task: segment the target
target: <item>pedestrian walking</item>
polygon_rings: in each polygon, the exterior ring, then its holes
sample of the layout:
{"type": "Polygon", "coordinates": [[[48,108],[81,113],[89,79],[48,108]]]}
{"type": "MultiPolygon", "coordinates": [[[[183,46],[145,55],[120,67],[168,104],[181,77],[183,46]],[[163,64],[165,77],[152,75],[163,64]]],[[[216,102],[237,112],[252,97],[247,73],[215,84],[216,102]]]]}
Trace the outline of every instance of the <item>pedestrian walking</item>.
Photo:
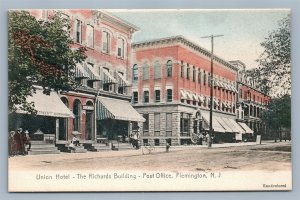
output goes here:
{"type": "Polygon", "coordinates": [[[170,145],[167,141],[166,146],[166,152],[169,152],[170,146],[170,145]]]}
{"type": "Polygon", "coordinates": [[[25,141],[25,145],[28,145],[27,149],[27,153],[29,151],[31,151],[31,139],[29,135],[29,131],[27,130],[25,130],[25,134],[26,138],[25,141]]]}
{"type": "Polygon", "coordinates": [[[21,137],[22,128],[19,128],[14,135],[14,147],[13,147],[15,155],[20,155],[22,150],[22,146],[21,137]]]}
{"type": "Polygon", "coordinates": [[[25,148],[27,141],[26,133],[22,130],[20,135],[21,147],[21,155],[26,155],[26,151],[25,148]]]}
{"type": "Polygon", "coordinates": [[[15,154],[15,148],[14,150],[15,146],[15,141],[14,139],[15,131],[10,131],[9,138],[8,142],[9,141],[8,145],[9,143],[8,148],[9,146],[9,156],[14,156],[15,154]]]}

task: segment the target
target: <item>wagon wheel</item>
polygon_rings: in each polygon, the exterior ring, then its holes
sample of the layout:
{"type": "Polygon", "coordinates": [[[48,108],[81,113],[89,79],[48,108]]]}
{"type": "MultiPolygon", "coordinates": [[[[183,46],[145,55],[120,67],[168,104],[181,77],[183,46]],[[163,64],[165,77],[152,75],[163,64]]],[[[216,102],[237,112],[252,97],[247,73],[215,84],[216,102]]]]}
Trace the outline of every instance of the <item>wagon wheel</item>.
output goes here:
{"type": "Polygon", "coordinates": [[[192,133],[191,137],[191,141],[193,144],[197,144],[199,139],[198,135],[194,133],[192,133]]]}

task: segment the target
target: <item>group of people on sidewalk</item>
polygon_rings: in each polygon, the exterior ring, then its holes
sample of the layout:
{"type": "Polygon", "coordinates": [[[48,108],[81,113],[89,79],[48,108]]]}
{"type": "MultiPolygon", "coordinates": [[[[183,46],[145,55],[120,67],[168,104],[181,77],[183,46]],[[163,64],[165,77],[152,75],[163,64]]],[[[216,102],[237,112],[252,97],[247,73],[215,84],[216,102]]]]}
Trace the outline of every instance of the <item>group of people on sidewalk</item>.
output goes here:
{"type": "Polygon", "coordinates": [[[22,155],[26,155],[29,150],[30,152],[31,148],[31,138],[30,138],[28,130],[23,131],[23,129],[22,128],[18,128],[17,131],[10,131],[9,138],[9,156],[22,155]],[[26,150],[26,145],[28,145],[27,149],[26,150]]]}

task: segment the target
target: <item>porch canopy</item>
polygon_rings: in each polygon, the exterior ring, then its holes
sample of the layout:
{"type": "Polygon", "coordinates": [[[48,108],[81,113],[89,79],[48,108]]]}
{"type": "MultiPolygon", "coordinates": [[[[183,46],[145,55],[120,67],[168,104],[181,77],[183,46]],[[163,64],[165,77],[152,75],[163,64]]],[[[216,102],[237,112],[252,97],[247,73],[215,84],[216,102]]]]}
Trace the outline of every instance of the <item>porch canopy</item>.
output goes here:
{"type": "Polygon", "coordinates": [[[247,133],[253,134],[254,133],[253,130],[250,129],[246,124],[242,122],[238,122],[238,123],[245,131],[247,133]]]}
{"type": "Polygon", "coordinates": [[[130,104],[128,101],[116,99],[105,97],[98,97],[97,108],[96,114],[97,120],[110,119],[114,119],[127,121],[131,121],[144,122],[145,120],[130,104]]]}
{"type": "MultiPolygon", "coordinates": [[[[34,107],[37,112],[37,115],[55,117],[69,118],[68,117],[74,118],[74,115],[66,106],[61,100],[57,93],[53,91],[53,92],[50,93],[50,95],[43,94],[43,90],[41,88],[37,88],[35,93],[31,96],[27,96],[26,101],[29,103],[34,102],[34,107]]],[[[16,112],[17,113],[27,114],[27,112],[23,110],[19,107],[16,112]]]]}

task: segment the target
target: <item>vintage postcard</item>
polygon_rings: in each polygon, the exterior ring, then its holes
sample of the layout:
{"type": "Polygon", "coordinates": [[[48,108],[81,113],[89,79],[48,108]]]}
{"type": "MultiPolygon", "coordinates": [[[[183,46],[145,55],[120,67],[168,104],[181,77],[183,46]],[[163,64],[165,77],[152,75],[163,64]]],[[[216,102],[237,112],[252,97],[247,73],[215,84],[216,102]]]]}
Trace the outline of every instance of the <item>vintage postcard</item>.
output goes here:
{"type": "Polygon", "coordinates": [[[107,10],[95,9],[35,10],[8,10],[8,105],[9,109],[8,152],[8,192],[129,191],[286,191],[292,190],[291,132],[291,52],[290,9],[236,10],[107,10]]]}

